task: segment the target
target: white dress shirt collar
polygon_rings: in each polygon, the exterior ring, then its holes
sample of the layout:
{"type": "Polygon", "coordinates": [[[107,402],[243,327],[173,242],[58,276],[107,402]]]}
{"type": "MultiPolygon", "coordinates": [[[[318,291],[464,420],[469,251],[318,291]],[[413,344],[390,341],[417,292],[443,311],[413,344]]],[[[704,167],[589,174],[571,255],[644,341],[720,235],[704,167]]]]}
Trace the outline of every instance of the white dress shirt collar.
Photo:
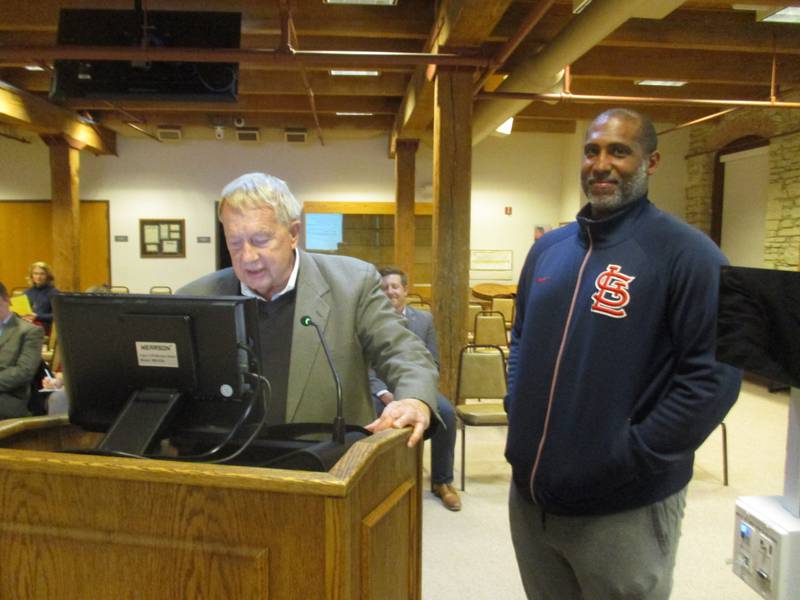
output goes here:
{"type": "MultiPolygon", "coordinates": [[[[296,248],[294,250],[294,263],[293,268],[286,286],[281,291],[276,294],[274,294],[270,300],[275,300],[289,292],[295,289],[299,271],[299,254],[296,248]]],[[[267,301],[265,298],[247,286],[244,282],[240,282],[242,296],[255,298],[262,301],[267,301]]]]}

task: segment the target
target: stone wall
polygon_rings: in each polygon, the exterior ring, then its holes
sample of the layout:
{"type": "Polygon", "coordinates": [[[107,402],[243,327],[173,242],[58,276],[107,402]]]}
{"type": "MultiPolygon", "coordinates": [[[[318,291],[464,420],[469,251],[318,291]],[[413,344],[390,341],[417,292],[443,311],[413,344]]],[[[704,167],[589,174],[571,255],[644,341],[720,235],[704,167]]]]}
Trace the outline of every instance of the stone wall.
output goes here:
{"type": "Polygon", "coordinates": [[[766,267],[787,270],[797,270],[800,265],[800,109],[739,109],[711,122],[693,127],[691,134],[687,158],[686,221],[706,233],[710,233],[713,177],[716,152],[731,142],[750,135],[757,135],[769,139],[769,181],[764,257],[766,267]]]}
{"type": "MultiPolygon", "coordinates": [[[[764,258],[767,267],[788,270],[797,270],[800,263],[800,132],[772,139],[770,144],[769,163],[770,174],[769,180],[764,258]]],[[[798,128],[800,128],[800,114],[798,114],[798,128]]]]}

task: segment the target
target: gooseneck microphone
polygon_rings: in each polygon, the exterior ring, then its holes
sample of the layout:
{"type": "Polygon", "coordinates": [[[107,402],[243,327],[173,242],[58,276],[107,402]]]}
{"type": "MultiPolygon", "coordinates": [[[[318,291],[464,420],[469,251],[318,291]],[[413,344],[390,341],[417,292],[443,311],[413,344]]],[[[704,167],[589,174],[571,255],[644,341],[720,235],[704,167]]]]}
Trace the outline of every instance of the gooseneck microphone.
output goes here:
{"type": "Polygon", "coordinates": [[[325,339],[318,325],[312,320],[310,316],[306,315],[300,318],[300,324],[306,327],[311,326],[315,329],[319,338],[331,371],[335,380],[337,397],[336,414],[333,423],[333,441],[339,444],[344,444],[346,427],[343,411],[343,401],[341,383],[339,375],[333,363],[331,354],[325,339]]]}

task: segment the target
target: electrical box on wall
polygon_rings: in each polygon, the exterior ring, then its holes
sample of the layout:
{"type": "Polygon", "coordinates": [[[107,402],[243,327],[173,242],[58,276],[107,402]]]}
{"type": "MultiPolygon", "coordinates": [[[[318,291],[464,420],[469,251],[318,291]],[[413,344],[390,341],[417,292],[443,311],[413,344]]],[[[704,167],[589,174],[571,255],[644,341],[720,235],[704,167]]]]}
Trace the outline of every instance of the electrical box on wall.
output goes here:
{"type": "Polygon", "coordinates": [[[734,573],[767,600],[795,600],[800,597],[800,570],[797,566],[800,562],[800,519],[785,510],[779,497],[746,496],[737,498],[733,564],[734,573]]]}

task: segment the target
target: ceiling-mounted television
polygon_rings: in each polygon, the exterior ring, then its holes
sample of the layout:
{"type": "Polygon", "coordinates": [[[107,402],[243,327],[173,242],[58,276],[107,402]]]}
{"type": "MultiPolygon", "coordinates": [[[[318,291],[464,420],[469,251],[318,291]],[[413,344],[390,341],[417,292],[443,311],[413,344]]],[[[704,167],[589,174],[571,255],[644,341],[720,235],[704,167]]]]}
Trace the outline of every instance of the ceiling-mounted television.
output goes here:
{"type": "MultiPolygon", "coordinates": [[[[182,61],[56,60],[50,95],[57,102],[69,99],[208,101],[236,101],[238,85],[238,64],[182,61]]],[[[61,9],[57,39],[59,46],[238,49],[240,45],[241,27],[241,12],[223,12],[78,9],[61,9]]]]}

